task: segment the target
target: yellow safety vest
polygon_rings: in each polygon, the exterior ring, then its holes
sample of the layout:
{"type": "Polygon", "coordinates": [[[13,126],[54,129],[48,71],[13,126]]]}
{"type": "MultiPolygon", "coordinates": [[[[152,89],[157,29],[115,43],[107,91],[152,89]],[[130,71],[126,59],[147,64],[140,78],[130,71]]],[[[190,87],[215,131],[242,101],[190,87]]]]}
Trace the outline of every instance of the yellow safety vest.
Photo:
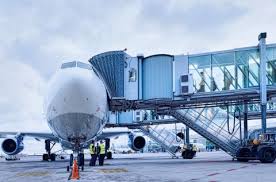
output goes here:
{"type": "Polygon", "coordinates": [[[95,148],[94,144],[90,144],[89,151],[90,149],[90,154],[95,154],[95,148]]]}
{"type": "Polygon", "coordinates": [[[100,144],[100,154],[105,154],[105,144],[100,144]]]}

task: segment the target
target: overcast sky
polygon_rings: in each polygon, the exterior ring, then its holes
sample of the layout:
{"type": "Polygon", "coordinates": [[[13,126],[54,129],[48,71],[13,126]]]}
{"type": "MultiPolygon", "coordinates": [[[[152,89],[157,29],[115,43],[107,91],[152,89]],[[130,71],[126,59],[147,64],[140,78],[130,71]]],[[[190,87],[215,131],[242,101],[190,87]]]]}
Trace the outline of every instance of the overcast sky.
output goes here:
{"type": "Polygon", "coordinates": [[[106,1],[100,0],[96,1],[42,0],[25,0],[11,1],[0,1],[0,80],[1,84],[0,91],[0,118],[1,130],[32,131],[49,131],[42,111],[43,97],[47,82],[63,60],[77,60],[86,61],[95,54],[107,51],[127,48],[129,54],[135,56],[139,53],[146,55],[161,53],[176,54],[196,53],[216,50],[227,49],[246,46],[257,45],[257,37],[259,33],[264,31],[268,32],[268,43],[276,43],[276,10],[275,1],[235,1],[231,0],[203,1],[146,0],[142,1],[128,0],[106,1]]]}

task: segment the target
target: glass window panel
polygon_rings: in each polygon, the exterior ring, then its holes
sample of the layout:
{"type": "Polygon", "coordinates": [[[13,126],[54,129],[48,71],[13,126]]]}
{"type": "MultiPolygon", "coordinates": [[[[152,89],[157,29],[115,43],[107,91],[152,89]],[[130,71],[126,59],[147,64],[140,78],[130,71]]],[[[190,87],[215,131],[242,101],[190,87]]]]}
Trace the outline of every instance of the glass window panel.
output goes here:
{"type": "Polygon", "coordinates": [[[92,68],[90,64],[85,63],[81,62],[77,62],[77,67],[85,69],[92,70],[92,68]]]}
{"type": "Polygon", "coordinates": [[[259,52],[257,48],[256,49],[250,50],[237,51],[236,54],[236,60],[237,72],[238,78],[237,79],[239,84],[245,86],[243,87],[257,86],[259,83],[259,65],[260,61],[259,56],[259,52]]]}
{"type": "Polygon", "coordinates": [[[235,65],[234,67],[235,61],[235,56],[234,52],[229,52],[227,53],[221,53],[212,55],[212,72],[214,80],[214,82],[217,86],[219,90],[226,90],[235,89],[235,65]]]}
{"type": "Polygon", "coordinates": [[[211,90],[211,56],[209,55],[205,55],[201,56],[193,56],[189,57],[189,73],[191,73],[193,77],[195,89],[198,92],[207,92],[211,90]]]}
{"type": "Polygon", "coordinates": [[[64,63],[61,65],[61,69],[69,68],[76,67],[76,61],[72,61],[74,62],[70,62],[64,63]]]}
{"type": "Polygon", "coordinates": [[[276,82],[276,47],[271,47],[266,49],[268,50],[266,51],[267,55],[267,67],[268,77],[270,77],[270,79],[268,79],[268,84],[275,84],[276,82]]]}

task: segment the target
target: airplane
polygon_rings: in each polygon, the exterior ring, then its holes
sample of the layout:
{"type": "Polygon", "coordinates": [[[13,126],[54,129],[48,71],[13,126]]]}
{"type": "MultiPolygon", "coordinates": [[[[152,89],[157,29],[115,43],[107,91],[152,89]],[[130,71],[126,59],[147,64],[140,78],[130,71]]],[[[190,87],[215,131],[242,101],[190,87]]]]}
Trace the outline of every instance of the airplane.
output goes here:
{"type": "Polygon", "coordinates": [[[50,80],[48,90],[44,102],[44,111],[46,115],[46,119],[49,127],[52,133],[17,132],[0,132],[0,138],[5,138],[1,145],[4,153],[11,156],[19,153],[25,148],[23,143],[24,137],[32,137],[38,140],[43,139],[45,140],[45,149],[47,153],[43,154],[43,161],[55,161],[56,154],[51,153],[51,149],[56,143],[60,143],[62,148],[72,150],[73,152],[70,156],[70,163],[67,169],[69,172],[69,167],[73,165],[73,160],[77,160],[83,171],[84,161],[84,157],[83,150],[89,147],[92,140],[97,141],[107,139],[111,137],[123,134],[129,134],[131,148],[137,151],[142,149],[145,145],[145,139],[141,136],[133,136],[133,134],[129,132],[104,132],[102,131],[109,119],[108,97],[106,89],[103,82],[93,70],[91,64],[78,61],[73,61],[69,62],[64,62],[59,69],[50,80]]]}

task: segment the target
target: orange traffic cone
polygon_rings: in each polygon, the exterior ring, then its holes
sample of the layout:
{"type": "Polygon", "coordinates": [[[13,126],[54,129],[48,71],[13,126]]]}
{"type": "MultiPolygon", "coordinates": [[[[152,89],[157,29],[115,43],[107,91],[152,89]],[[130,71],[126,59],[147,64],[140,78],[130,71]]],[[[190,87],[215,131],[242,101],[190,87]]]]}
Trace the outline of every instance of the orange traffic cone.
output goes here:
{"type": "Polygon", "coordinates": [[[77,165],[77,160],[74,160],[72,172],[71,179],[79,179],[80,178],[79,174],[78,163],[77,165]]]}

